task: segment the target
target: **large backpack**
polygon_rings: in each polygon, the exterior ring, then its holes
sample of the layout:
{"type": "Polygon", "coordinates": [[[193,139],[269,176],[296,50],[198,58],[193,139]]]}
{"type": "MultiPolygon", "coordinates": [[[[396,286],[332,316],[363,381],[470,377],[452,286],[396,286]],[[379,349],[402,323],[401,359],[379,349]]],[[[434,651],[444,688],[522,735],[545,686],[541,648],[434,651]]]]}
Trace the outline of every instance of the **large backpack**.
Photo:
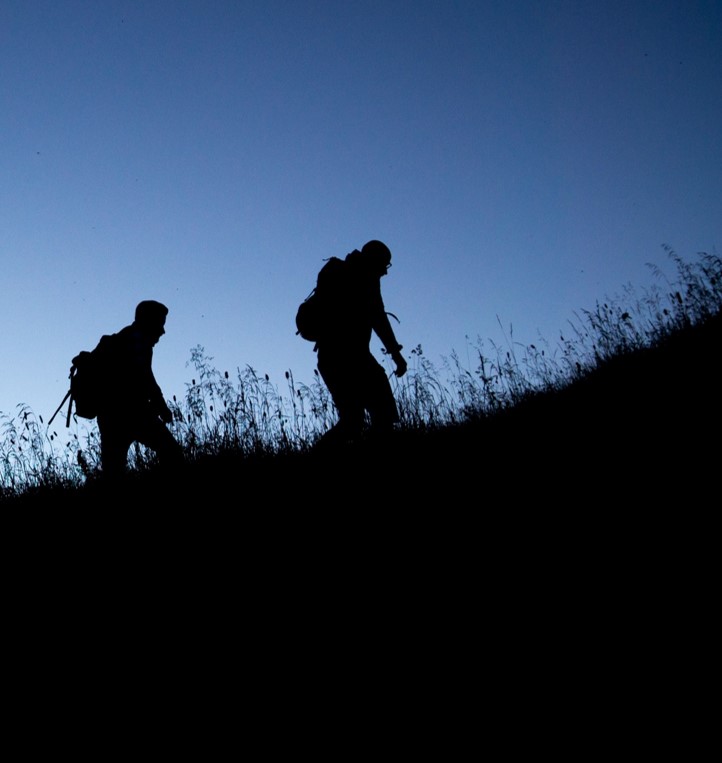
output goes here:
{"type": "Polygon", "coordinates": [[[296,334],[311,342],[318,342],[328,328],[332,326],[337,319],[339,310],[343,303],[348,264],[345,260],[338,257],[330,257],[318,273],[316,285],[306,299],[299,305],[296,315],[296,334]]]}
{"type": "Polygon", "coordinates": [[[77,416],[90,420],[96,418],[103,403],[107,398],[110,382],[111,366],[113,358],[113,347],[116,335],[103,335],[93,351],[81,351],[72,359],[69,376],[70,386],[68,391],[48,423],[48,427],[68,398],[69,401],[66,419],[66,428],[70,423],[73,407],[77,416]]]}

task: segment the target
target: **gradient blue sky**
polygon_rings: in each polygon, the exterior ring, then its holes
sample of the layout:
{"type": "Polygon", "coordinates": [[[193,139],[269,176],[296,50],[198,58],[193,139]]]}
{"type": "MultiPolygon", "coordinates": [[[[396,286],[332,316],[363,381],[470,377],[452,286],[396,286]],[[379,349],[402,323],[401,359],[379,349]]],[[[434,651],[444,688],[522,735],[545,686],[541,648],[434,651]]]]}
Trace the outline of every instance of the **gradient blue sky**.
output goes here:
{"type": "Polygon", "coordinates": [[[325,258],[346,253],[374,237],[386,241],[394,255],[393,268],[382,282],[386,304],[402,321],[394,328],[407,353],[418,344],[435,364],[455,351],[465,358],[468,338],[504,342],[499,322],[523,345],[544,338],[553,346],[577,310],[587,309],[631,283],[638,288],[654,282],[647,262],[669,269],[664,243],[686,258],[722,247],[722,2],[709,0],[438,1],[4,0],[0,3],[0,359],[0,412],[12,414],[23,403],[48,420],[67,388],[70,357],[130,322],[137,301],[156,298],[170,306],[167,333],[155,349],[155,373],[167,397],[182,396],[194,373],[187,365],[192,347],[202,345],[220,371],[251,367],[285,390],[284,372],[309,383],[316,363],[311,345],[295,336],[294,314],[325,258]]]}

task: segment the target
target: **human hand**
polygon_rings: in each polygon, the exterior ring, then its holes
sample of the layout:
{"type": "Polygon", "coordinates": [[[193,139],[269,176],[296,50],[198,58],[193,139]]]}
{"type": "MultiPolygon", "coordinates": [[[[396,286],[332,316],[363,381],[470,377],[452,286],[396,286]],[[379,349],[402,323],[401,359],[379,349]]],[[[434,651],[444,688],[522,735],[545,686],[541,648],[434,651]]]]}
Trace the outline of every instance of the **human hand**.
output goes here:
{"type": "Polygon", "coordinates": [[[392,358],[396,365],[395,375],[400,378],[407,372],[407,363],[399,351],[392,356],[392,358]]]}
{"type": "Polygon", "coordinates": [[[169,424],[173,422],[173,416],[171,411],[168,406],[164,404],[160,411],[159,410],[159,415],[161,419],[164,423],[169,424]]]}

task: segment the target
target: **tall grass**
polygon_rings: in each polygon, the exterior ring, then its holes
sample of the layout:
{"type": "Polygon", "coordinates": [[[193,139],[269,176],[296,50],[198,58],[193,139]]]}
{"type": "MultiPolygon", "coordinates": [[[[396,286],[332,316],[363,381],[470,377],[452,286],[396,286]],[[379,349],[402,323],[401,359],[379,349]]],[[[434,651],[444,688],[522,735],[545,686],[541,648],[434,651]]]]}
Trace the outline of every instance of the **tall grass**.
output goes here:
{"type": "MultiPolygon", "coordinates": [[[[673,333],[702,322],[722,311],[722,260],[718,256],[700,252],[694,262],[685,261],[669,247],[664,247],[676,271],[672,279],[650,264],[654,279],[652,287],[639,292],[627,284],[619,295],[574,314],[553,345],[544,340],[525,346],[515,341],[512,328],[500,325],[503,342],[467,339],[465,364],[455,350],[437,366],[424,354],[421,344],[409,351],[409,372],[399,380],[392,374],[393,366],[389,357],[384,358],[399,407],[401,430],[415,431],[452,426],[507,410],[536,394],[564,388],[615,357],[655,346],[673,333]]],[[[247,365],[233,374],[216,369],[202,346],[191,349],[192,376],[182,400],[168,401],[175,418],[171,428],[190,460],[227,453],[268,456],[305,451],[335,422],[335,409],[325,386],[315,370],[310,384],[297,383],[291,371],[287,371],[282,389],[247,365]]],[[[99,439],[96,424],[73,418],[68,441],[60,446],[57,430],[52,430],[26,406],[19,406],[14,414],[0,413],[0,495],[12,497],[30,489],[49,487],[76,487],[99,472],[99,439]]],[[[142,472],[155,466],[153,453],[136,444],[128,455],[131,472],[142,472]]]]}

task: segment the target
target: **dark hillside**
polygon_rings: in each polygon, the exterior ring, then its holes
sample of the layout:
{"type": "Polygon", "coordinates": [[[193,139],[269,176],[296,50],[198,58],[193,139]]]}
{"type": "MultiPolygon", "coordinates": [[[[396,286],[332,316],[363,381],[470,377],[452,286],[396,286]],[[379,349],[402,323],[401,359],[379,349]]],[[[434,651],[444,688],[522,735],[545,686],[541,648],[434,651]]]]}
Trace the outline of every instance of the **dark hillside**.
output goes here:
{"type": "Polygon", "coordinates": [[[498,437],[510,453],[516,452],[531,472],[546,471],[548,478],[560,486],[586,479],[587,495],[610,492],[620,500],[635,489],[642,500],[646,491],[661,498],[671,498],[672,492],[690,496],[718,489],[721,418],[718,373],[718,353],[722,345],[722,313],[703,324],[676,332],[652,347],[615,356],[578,381],[559,391],[542,393],[489,422],[481,422],[473,431],[482,438],[485,427],[491,440],[498,437]]]}
{"type": "Polygon", "coordinates": [[[674,336],[653,348],[613,359],[569,388],[536,396],[498,416],[426,433],[401,432],[382,448],[368,446],[328,455],[312,453],[241,459],[231,453],[196,463],[170,479],[135,476],[113,491],[90,485],[71,491],[24,496],[3,506],[13,646],[25,670],[38,665],[49,675],[66,664],[144,685],[151,675],[188,700],[187,686],[211,687],[242,669],[246,688],[270,702],[278,687],[337,686],[340,675],[392,688],[394,701],[452,719],[454,730],[467,710],[469,680],[490,699],[512,740],[522,717],[536,740],[572,724],[580,735],[595,721],[637,727],[644,710],[665,712],[709,660],[716,533],[713,513],[719,501],[719,436],[721,420],[716,378],[721,318],[674,336]]]}
{"type": "Polygon", "coordinates": [[[411,688],[422,682],[428,690],[447,677],[455,689],[480,667],[495,699],[507,702],[522,689],[525,700],[534,699],[535,716],[548,705],[549,689],[606,703],[632,681],[631,704],[645,691],[666,698],[670,686],[669,657],[677,654],[694,673],[709,640],[715,506],[719,503],[719,411],[715,351],[720,345],[720,316],[708,325],[684,332],[649,350],[617,358],[570,387],[533,398],[493,418],[426,433],[401,432],[382,449],[368,446],[328,455],[312,453],[241,459],[231,454],[198,462],[171,479],[134,476],[113,491],[94,486],[15,499],[3,506],[12,595],[18,598],[22,623],[33,623],[32,636],[85,651],[102,648],[109,636],[127,638],[141,658],[156,660],[184,644],[184,655],[200,646],[204,666],[223,676],[241,646],[250,647],[252,670],[277,666],[285,678],[307,668],[337,671],[370,661],[411,688]]]}
{"type": "Polygon", "coordinates": [[[717,351],[722,345],[721,314],[699,325],[678,331],[652,347],[616,356],[564,389],[536,394],[502,413],[458,426],[423,432],[400,432],[384,446],[370,443],[332,454],[307,453],[241,458],[233,453],[211,457],[189,466],[183,474],[167,478],[137,474],[109,492],[91,484],[73,491],[14,499],[16,505],[78,508],[82,506],[153,511],[221,510],[257,516],[270,512],[312,512],[325,507],[341,512],[405,511],[428,507],[443,511],[463,506],[465,511],[511,506],[553,509],[562,506],[582,508],[606,503],[618,508],[631,502],[641,506],[656,501],[707,501],[718,491],[720,412],[717,377],[717,351]]]}

